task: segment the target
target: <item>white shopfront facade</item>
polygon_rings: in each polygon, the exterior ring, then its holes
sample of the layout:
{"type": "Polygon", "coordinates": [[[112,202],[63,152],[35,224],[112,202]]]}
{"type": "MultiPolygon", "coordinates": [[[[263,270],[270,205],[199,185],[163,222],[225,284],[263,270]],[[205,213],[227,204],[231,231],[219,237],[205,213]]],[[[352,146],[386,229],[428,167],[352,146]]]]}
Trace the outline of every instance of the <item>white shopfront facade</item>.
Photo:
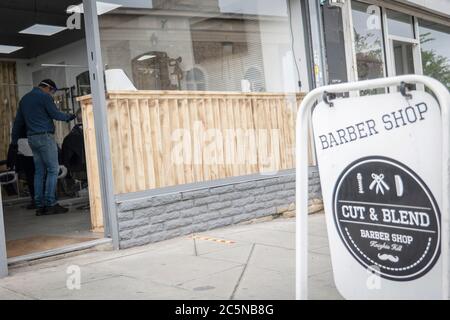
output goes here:
{"type": "Polygon", "coordinates": [[[320,35],[321,49],[321,55],[324,67],[320,84],[333,84],[409,74],[427,75],[436,78],[449,88],[450,58],[450,49],[448,45],[450,38],[450,1],[442,0],[423,1],[419,0],[406,1],[350,0],[339,1],[339,5],[330,5],[325,1],[321,6],[321,13],[320,17],[323,29],[320,35]]]}

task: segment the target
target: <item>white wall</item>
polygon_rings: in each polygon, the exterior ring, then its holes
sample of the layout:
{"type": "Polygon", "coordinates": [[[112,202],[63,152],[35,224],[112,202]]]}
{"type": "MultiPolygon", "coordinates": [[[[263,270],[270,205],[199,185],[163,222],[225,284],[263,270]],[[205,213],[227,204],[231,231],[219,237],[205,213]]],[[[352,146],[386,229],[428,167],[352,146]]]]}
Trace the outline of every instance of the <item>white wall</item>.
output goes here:
{"type": "MultiPolygon", "coordinates": [[[[20,98],[39,83],[34,83],[32,75],[35,72],[41,71],[41,74],[49,74],[55,72],[56,67],[42,67],[41,64],[59,64],[61,63],[73,65],[80,65],[85,67],[80,68],[66,67],[60,70],[64,75],[65,83],[57,83],[57,87],[70,87],[76,85],[76,76],[83,72],[88,70],[87,52],[85,40],[82,40],[68,45],[29,60],[23,60],[17,61],[17,81],[19,85],[19,98],[20,98]]],[[[43,79],[35,79],[35,82],[42,80],[43,79]]]]}
{"type": "Polygon", "coordinates": [[[420,7],[427,10],[436,12],[437,13],[442,15],[446,15],[450,17],[450,0],[397,0],[397,2],[401,2],[420,7]]]}

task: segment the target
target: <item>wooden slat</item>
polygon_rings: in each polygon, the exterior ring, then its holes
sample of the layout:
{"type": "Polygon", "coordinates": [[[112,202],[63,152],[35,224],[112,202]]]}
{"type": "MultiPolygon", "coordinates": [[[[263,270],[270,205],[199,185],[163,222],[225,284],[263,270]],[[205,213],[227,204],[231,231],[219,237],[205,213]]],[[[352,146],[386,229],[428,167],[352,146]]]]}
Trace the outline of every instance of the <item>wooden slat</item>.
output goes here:
{"type": "Polygon", "coordinates": [[[89,188],[89,196],[91,219],[91,229],[95,232],[102,232],[104,228],[103,221],[102,203],[100,185],[100,179],[97,159],[96,138],[95,133],[93,111],[92,105],[89,101],[82,104],[83,129],[85,144],[86,162],[89,188]]]}
{"type": "Polygon", "coordinates": [[[144,190],[147,188],[146,183],[146,179],[145,162],[143,146],[143,135],[141,129],[141,117],[139,101],[136,99],[129,100],[129,106],[130,124],[131,133],[130,135],[132,143],[132,149],[133,161],[135,180],[133,191],[138,190],[144,190]]]}
{"type": "Polygon", "coordinates": [[[152,137],[150,111],[149,105],[147,99],[139,99],[139,109],[140,115],[139,119],[140,123],[140,128],[142,136],[143,160],[144,171],[145,185],[145,189],[152,189],[156,187],[155,168],[153,155],[154,149],[152,141],[152,137]]]}
{"type": "Polygon", "coordinates": [[[119,104],[120,106],[119,114],[120,116],[120,129],[119,142],[121,145],[123,158],[122,158],[124,169],[123,171],[125,179],[124,180],[124,193],[133,192],[137,190],[136,185],[136,180],[134,158],[134,152],[132,142],[131,119],[130,115],[129,106],[130,100],[120,100],[119,104]]]}
{"type": "Polygon", "coordinates": [[[191,119],[189,109],[189,104],[188,99],[184,98],[179,101],[179,125],[182,130],[183,135],[182,140],[183,153],[184,165],[183,164],[185,179],[185,183],[192,183],[196,181],[194,172],[193,155],[193,145],[192,136],[191,119]]]}
{"type": "MultiPolygon", "coordinates": [[[[206,101],[203,99],[197,99],[198,106],[197,107],[198,110],[199,124],[201,124],[201,128],[199,128],[199,135],[200,133],[199,139],[203,142],[209,145],[206,134],[208,127],[206,116],[206,101]]],[[[201,147],[202,152],[203,170],[203,181],[212,180],[211,168],[210,164],[211,160],[211,156],[209,153],[207,148],[203,145],[201,147]]]]}
{"type": "Polygon", "coordinates": [[[218,158],[217,145],[215,131],[216,127],[214,121],[214,115],[215,109],[214,111],[213,105],[212,98],[207,98],[209,99],[205,99],[204,107],[206,117],[207,147],[208,151],[207,155],[209,163],[210,173],[210,180],[214,180],[219,178],[220,176],[218,162],[218,158]]]}
{"type": "Polygon", "coordinates": [[[170,140],[171,142],[171,126],[169,106],[169,99],[163,97],[160,101],[160,115],[159,113],[161,124],[161,139],[160,144],[162,147],[161,153],[162,159],[162,164],[161,168],[162,173],[161,177],[165,184],[174,184],[176,181],[174,166],[172,165],[171,152],[172,150],[170,140]]]}
{"type": "Polygon", "coordinates": [[[116,99],[109,99],[108,102],[109,126],[109,130],[111,153],[115,191],[117,193],[125,193],[125,175],[123,169],[123,152],[122,145],[120,142],[120,112],[119,114],[120,107],[116,99]]]}
{"type": "Polygon", "coordinates": [[[218,178],[222,177],[226,177],[225,163],[223,145],[222,123],[220,119],[221,116],[220,111],[219,100],[217,97],[213,97],[211,101],[212,121],[214,124],[214,129],[217,135],[215,138],[216,145],[217,175],[218,178]]]}
{"type": "Polygon", "coordinates": [[[226,99],[227,107],[227,128],[231,133],[226,142],[227,146],[227,153],[231,162],[231,168],[232,168],[230,176],[239,176],[239,168],[237,164],[237,142],[235,132],[231,131],[235,128],[235,116],[234,112],[233,99],[226,99]]]}
{"type": "Polygon", "coordinates": [[[203,126],[200,120],[198,106],[199,108],[198,99],[188,99],[189,107],[188,105],[189,111],[190,125],[192,152],[191,154],[193,166],[194,181],[204,181],[203,167],[202,162],[203,156],[201,144],[197,142],[201,139],[200,135],[199,128],[203,126]]]}
{"type": "Polygon", "coordinates": [[[153,160],[155,168],[155,185],[158,186],[166,185],[165,174],[162,169],[163,163],[163,156],[162,158],[163,148],[162,133],[160,117],[160,111],[159,100],[155,99],[150,99],[149,102],[150,112],[151,132],[153,151],[153,160]]]}
{"type": "Polygon", "coordinates": [[[246,98],[246,115],[247,127],[249,131],[248,134],[248,152],[246,161],[248,162],[249,172],[258,172],[258,159],[256,139],[256,130],[254,118],[253,102],[251,98],[246,98]]]}
{"type": "Polygon", "coordinates": [[[179,154],[175,154],[173,136],[177,131],[177,130],[181,129],[180,125],[179,108],[179,99],[169,99],[169,119],[170,137],[165,140],[166,145],[170,146],[170,149],[165,152],[169,152],[170,159],[169,165],[173,170],[173,184],[184,184],[185,182],[184,164],[183,153],[179,154]]]}

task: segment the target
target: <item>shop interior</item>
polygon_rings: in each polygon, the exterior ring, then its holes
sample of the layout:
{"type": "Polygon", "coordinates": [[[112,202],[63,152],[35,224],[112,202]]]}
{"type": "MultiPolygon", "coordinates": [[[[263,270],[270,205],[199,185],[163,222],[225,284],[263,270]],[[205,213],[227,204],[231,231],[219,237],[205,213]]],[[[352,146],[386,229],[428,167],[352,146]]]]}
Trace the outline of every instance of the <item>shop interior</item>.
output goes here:
{"type": "Polygon", "coordinates": [[[0,177],[8,258],[17,258],[97,239],[104,236],[102,230],[92,230],[88,194],[89,183],[87,179],[82,119],[76,98],[90,93],[85,36],[81,14],[79,28],[67,29],[68,9],[71,5],[79,5],[80,1],[68,0],[53,1],[49,0],[16,0],[14,1],[2,1],[0,5],[0,177]],[[59,150],[60,173],[58,178],[57,197],[59,203],[70,209],[68,213],[56,215],[37,216],[35,210],[30,208],[32,189],[27,180],[26,173],[34,170],[30,155],[19,155],[21,166],[16,163],[15,170],[7,167],[6,159],[11,138],[11,131],[20,99],[43,79],[52,79],[59,87],[53,98],[60,111],[80,115],[70,123],[55,121],[56,130],[55,135],[59,150]]]}

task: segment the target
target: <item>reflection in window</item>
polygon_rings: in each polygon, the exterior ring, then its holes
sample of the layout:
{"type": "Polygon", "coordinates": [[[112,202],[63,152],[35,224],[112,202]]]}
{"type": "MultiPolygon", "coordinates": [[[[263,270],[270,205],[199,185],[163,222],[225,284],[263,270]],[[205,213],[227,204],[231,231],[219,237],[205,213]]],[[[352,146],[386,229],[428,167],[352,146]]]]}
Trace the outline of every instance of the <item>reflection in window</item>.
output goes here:
{"type": "MultiPolygon", "coordinates": [[[[381,15],[379,7],[374,6],[355,1],[352,1],[352,15],[354,27],[355,48],[357,65],[358,80],[366,80],[384,77],[385,73],[384,61],[383,38],[381,23],[381,15]]],[[[369,92],[362,92],[363,94],[367,94],[369,92]]]]}
{"type": "Polygon", "coordinates": [[[424,20],[419,20],[422,62],[424,75],[429,76],[438,80],[450,89],[450,27],[439,25],[433,22],[429,22],[424,20]]]}
{"type": "Polygon", "coordinates": [[[347,75],[347,70],[345,48],[344,29],[342,15],[342,8],[334,6],[323,5],[322,10],[324,29],[325,50],[327,62],[328,84],[335,84],[349,81],[348,80],[347,75]]]}
{"type": "Polygon", "coordinates": [[[393,41],[392,44],[393,46],[396,75],[414,74],[413,44],[406,42],[397,41],[393,41]]]}
{"type": "Polygon", "coordinates": [[[85,71],[77,76],[76,78],[77,88],[77,95],[80,96],[87,95],[91,94],[90,79],[89,71],[85,71]]]}
{"type": "Polygon", "coordinates": [[[364,80],[384,77],[383,46],[383,37],[381,27],[381,19],[379,7],[371,6],[358,2],[352,2],[352,14],[354,26],[355,47],[357,63],[358,80],[364,80]],[[370,24],[367,22],[374,19],[374,23],[370,24]]]}
{"type": "Polygon", "coordinates": [[[152,51],[153,52],[148,52],[137,57],[132,61],[133,79],[135,86],[142,90],[181,90],[181,81],[183,78],[183,73],[181,70],[179,65],[182,61],[182,57],[174,58],[169,57],[166,52],[152,51]]]}
{"type": "Polygon", "coordinates": [[[258,68],[252,67],[250,68],[249,68],[245,74],[245,75],[244,79],[248,81],[250,85],[250,90],[253,92],[263,92],[265,91],[264,80],[262,72],[257,69],[258,68]]]}
{"type": "Polygon", "coordinates": [[[292,70],[296,70],[292,52],[291,34],[287,4],[286,0],[267,1],[263,0],[236,1],[232,0],[187,0],[181,1],[153,0],[151,9],[144,10],[127,7],[127,2],[123,1],[123,6],[99,17],[102,51],[104,63],[111,69],[122,69],[133,82],[138,90],[186,90],[227,91],[243,91],[243,82],[250,82],[251,91],[283,92],[298,87],[297,75],[291,78],[292,70]]]}
{"type": "Polygon", "coordinates": [[[412,39],[414,38],[414,32],[412,16],[402,13],[391,10],[387,10],[388,31],[390,35],[400,36],[412,39]]]}
{"type": "Polygon", "coordinates": [[[186,89],[188,90],[192,90],[205,91],[206,89],[206,83],[205,76],[203,71],[197,67],[194,67],[194,68],[186,72],[186,89]]]}

